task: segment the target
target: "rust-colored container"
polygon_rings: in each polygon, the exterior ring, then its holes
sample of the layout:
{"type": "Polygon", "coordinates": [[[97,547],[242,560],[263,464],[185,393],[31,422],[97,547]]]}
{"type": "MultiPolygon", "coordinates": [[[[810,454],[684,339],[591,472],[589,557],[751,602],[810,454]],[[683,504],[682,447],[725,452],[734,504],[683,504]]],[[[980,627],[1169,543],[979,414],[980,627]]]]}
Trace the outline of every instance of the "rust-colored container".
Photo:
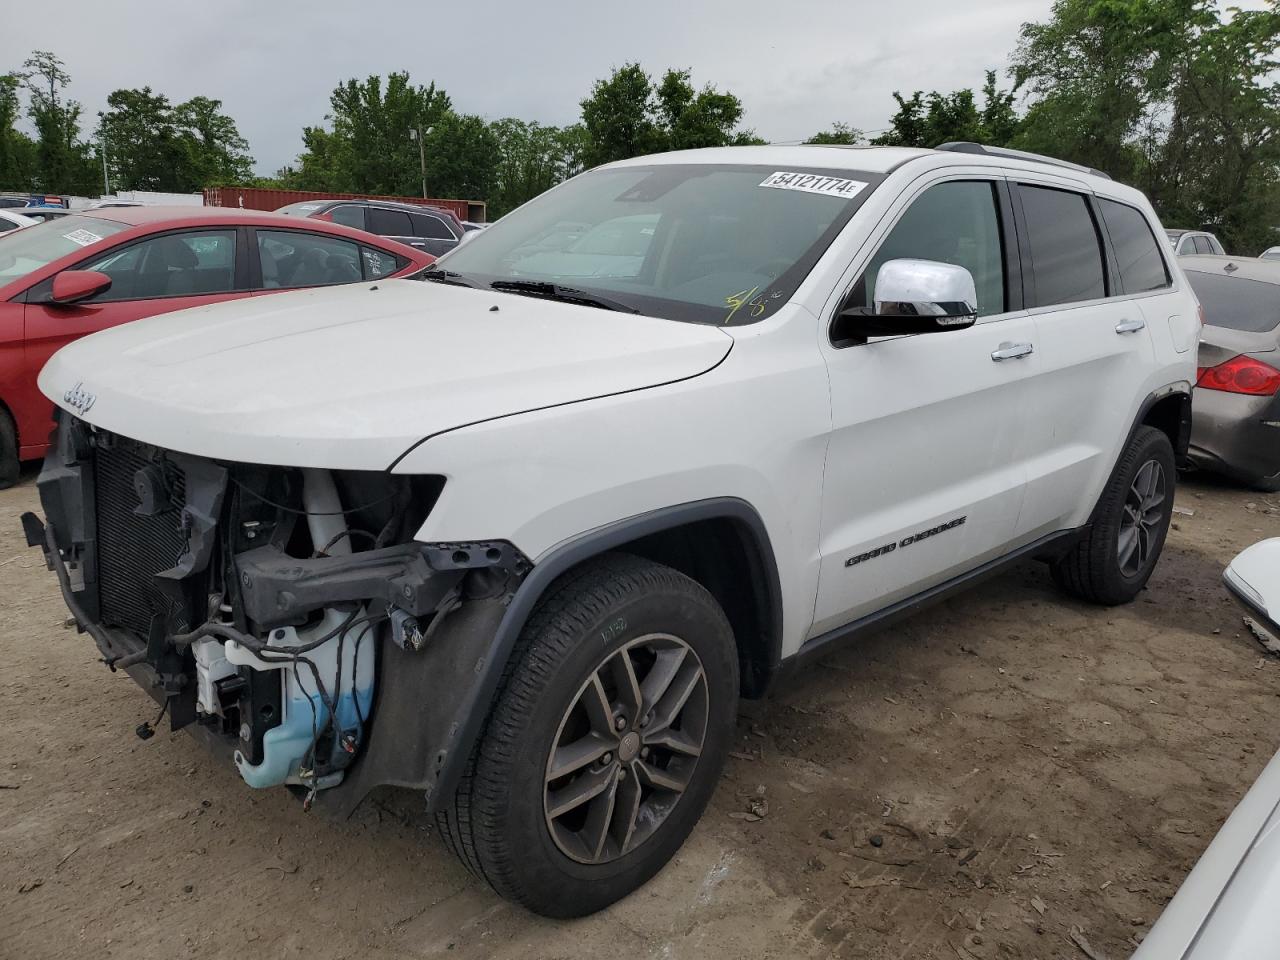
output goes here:
{"type": "Polygon", "coordinates": [[[272,211],[289,204],[308,200],[331,199],[369,199],[395,201],[445,209],[454,213],[459,219],[484,222],[486,218],[486,203],[480,201],[373,195],[243,187],[235,186],[207,187],[203,192],[205,205],[272,211]]]}

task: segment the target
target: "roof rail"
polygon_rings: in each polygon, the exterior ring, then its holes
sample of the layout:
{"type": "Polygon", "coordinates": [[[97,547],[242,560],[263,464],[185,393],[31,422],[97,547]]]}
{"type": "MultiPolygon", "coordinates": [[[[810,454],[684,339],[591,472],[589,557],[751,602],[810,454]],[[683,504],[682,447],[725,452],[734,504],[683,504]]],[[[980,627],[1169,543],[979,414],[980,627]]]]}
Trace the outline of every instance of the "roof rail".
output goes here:
{"type": "Polygon", "coordinates": [[[935,149],[944,151],[1016,159],[1064,168],[1110,180],[1110,175],[1103,171],[1093,168],[1030,152],[1007,148],[988,146],[974,142],[954,141],[938,145],[935,149]]]}

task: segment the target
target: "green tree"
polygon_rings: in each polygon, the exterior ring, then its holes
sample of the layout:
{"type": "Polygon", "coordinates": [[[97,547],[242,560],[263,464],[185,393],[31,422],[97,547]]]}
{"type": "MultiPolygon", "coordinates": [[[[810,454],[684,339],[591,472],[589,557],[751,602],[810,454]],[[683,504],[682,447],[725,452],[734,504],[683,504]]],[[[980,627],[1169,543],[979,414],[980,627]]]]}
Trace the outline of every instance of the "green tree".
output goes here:
{"type": "Polygon", "coordinates": [[[173,121],[178,130],[186,157],[184,177],[194,190],[212,186],[245,183],[253,174],[253,159],[248,152],[248,143],[240,134],[234,120],[222,112],[222,101],[201,96],[197,96],[173,108],[173,121]]]}
{"type": "Polygon", "coordinates": [[[106,145],[111,184],[114,189],[172,192],[185,192],[194,188],[188,177],[188,149],[175,121],[173,108],[166,96],[145,87],[140,89],[117,89],[107,97],[108,110],[99,115],[98,137],[106,145]]]}
{"type": "Polygon", "coordinates": [[[893,95],[899,108],[892,119],[890,129],[871,142],[878,145],[921,147],[931,148],[949,141],[971,141],[993,146],[1007,146],[1018,133],[1020,122],[1014,107],[1016,90],[1000,90],[994,71],[987,71],[983,91],[984,103],[980,109],[972,90],[967,88],[948,93],[915,91],[909,98],[896,91],[893,95]]]}
{"type": "Polygon", "coordinates": [[[29,94],[28,115],[34,123],[37,134],[33,180],[38,189],[48,192],[71,193],[88,193],[94,190],[96,175],[90,146],[79,140],[81,103],[65,98],[65,90],[71,80],[64,63],[50,51],[35,51],[23,64],[22,78],[29,94]]]}
{"type": "Polygon", "coordinates": [[[864,132],[840,121],[833,125],[831,130],[817,133],[803,142],[807,144],[838,145],[854,145],[864,142],[864,132]]]}
{"type": "Polygon", "coordinates": [[[1013,59],[1013,72],[1018,84],[1024,87],[1031,103],[1016,142],[1023,148],[1051,154],[1106,171],[1116,177],[1132,181],[1138,178],[1142,155],[1135,141],[1145,119],[1165,104],[1198,31],[1217,19],[1211,3],[1206,0],[1055,0],[1048,22],[1023,24],[1013,59]]]}
{"type": "Polygon", "coordinates": [[[425,140],[428,190],[431,196],[464,199],[486,199],[494,188],[499,158],[499,141],[489,125],[480,117],[449,112],[438,118],[425,140]]]}
{"type": "Polygon", "coordinates": [[[22,78],[18,73],[0,74],[0,189],[28,190],[33,188],[33,179],[36,163],[36,145],[27,135],[16,129],[15,125],[21,113],[20,91],[22,87],[22,78]]]}
{"type": "Polygon", "coordinates": [[[629,63],[614,70],[609,78],[595,83],[589,96],[581,102],[582,124],[588,134],[587,163],[592,166],[640,155],[671,150],[760,142],[751,130],[735,130],[744,112],[740,99],[729,92],[721,92],[709,85],[698,91],[692,86],[690,70],[668,69],[657,85],[638,63],[629,63]]]}
{"type": "Polygon", "coordinates": [[[581,102],[582,125],[588,133],[587,164],[593,166],[665,149],[662,133],[654,119],[655,108],[653,83],[638,63],[629,63],[613,71],[609,79],[596,81],[589,96],[581,102]]]}
{"type": "Polygon", "coordinates": [[[410,130],[425,130],[442,121],[451,111],[451,99],[432,83],[425,87],[412,85],[408,72],[393,72],[386,77],[385,89],[381,77],[371,76],[363,82],[349,80],[337,87],[331,97],[333,136],[330,146],[334,173],[350,192],[402,195],[417,195],[422,191],[418,146],[410,136],[410,130]]]}
{"type": "Polygon", "coordinates": [[[514,118],[504,118],[489,124],[497,145],[497,159],[494,188],[489,197],[489,216],[495,219],[577,173],[583,168],[586,143],[585,131],[580,125],[564,128],[543,125],[514,118]]]}

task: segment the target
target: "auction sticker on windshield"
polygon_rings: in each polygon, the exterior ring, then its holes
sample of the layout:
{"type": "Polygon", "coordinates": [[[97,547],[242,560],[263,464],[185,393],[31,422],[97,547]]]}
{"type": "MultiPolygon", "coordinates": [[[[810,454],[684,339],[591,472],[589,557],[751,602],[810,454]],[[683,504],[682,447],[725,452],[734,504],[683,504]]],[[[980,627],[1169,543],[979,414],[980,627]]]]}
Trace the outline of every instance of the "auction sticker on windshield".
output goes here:
{"type": "Polygon", "coordinates": [[[761,187],[794,190],[843,198],[852,198],[867,186],[865,182],[849,179],[821,175],[793,172],[779,171],[773,173],[760,184],[761,187]]]}
{"type": "Polygon", "coordinates": [[[102,237],[87,230],[83,229],[79,229],[63,235],[65,239],[69,240],[78,245],[83,247],[101,241],[102,237]]]}

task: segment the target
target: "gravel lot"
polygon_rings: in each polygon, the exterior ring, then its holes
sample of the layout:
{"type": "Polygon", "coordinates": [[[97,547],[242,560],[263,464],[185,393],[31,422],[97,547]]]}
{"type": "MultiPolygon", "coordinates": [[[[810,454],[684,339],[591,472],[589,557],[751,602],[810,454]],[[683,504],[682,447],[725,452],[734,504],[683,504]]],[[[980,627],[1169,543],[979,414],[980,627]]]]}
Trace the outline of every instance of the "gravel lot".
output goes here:
{"type": "Polygon", "coordinates": [[[32,474],[16,489],[0,493],[0,729],[0,955],[17,958],[303,956],[317,960],[348,957],[666,957],[1082,958],[1068,936],[1074,924],[1108,958],[1127,956],[1278,744],[1280,664],[1262,655],[1218,581],[1223,565],[1246,544],[1280,533],[1280,499],[1197,480],[1179,488],[1176,526],[1148,591],[1130,607],[1101,611],[1058,595],[1043,567],[1032,562],[866,642],[827,657],[764,703],[744,706],[737,749],[709,812],[675,862],[639,893],[600,915],[572,923],[544,922],[498,900],[449,857],[410,796],[382,795],[342,825],[307,816],[285,791],[253,792],[181,732],[139,742],[131,731],[155,709],[133,682],[96,664],[92,641],[68,628],[54,578],[22,540],[17,516],[37,503],[32,474]],[[761,819],[746,813],[759,797],[768,805],[761,819]]]}

